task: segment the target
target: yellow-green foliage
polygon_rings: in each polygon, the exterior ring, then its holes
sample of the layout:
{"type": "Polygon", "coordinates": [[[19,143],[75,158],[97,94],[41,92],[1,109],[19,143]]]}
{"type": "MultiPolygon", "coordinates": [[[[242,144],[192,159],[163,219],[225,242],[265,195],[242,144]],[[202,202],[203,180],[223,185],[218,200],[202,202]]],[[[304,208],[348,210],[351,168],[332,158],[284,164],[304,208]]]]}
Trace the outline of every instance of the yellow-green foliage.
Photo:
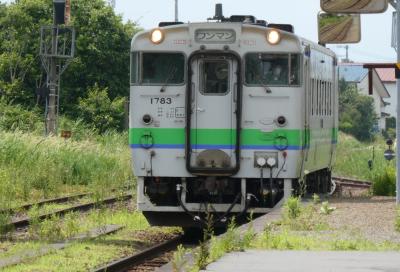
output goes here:
{"type": "Polygon", "coordinates": [[[397,211],[397,216],[395,222],[395,227],[398,232],[400,232],[400,208],[398,208],[397,211]]]}
{"type": "Polygon", "coordinates": [[[74,187],[90,185],[93,191],[106,189],[108,193],[113,189],[120,189],[129,181],[133,181],[130,159],[130,152],[128,147],[126,134],[109,134],[90,140],[85,140],[80,142],[53,137],[46,138],[27,133],[15,132],[11,133],[5,132],[0,132],[0,175],[2,179],[0,185],[0,197],[12,195],[13,201],[32,201],[36,198],[48,197],[64,193],[74,187]]]}
{"type": "MultiPolygon", "coordinates": [[[[324,230],[328,228],[328,226],[325,222],[323,215],[319,212],[319,208],[318,203],[313,205],[302,205],[300,198],[291,197],[285,203],[282,216],[282,220],[279,222],[277,224],[284,228],[295,231],[303,231],[320,230],[324,230]]],[[[322,208],[329,204],[326,202],[321,205],[321,209],[322,208]]]]}

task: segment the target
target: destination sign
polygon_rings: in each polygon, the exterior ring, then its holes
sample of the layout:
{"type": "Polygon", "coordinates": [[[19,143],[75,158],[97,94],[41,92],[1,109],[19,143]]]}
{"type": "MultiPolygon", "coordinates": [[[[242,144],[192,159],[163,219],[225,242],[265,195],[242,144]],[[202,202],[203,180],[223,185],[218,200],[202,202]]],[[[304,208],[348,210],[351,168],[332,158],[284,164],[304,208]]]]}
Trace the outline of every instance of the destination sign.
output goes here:
{"type": "Polygon", "coordinates": [[[236,34],[234,30],[222,29],[200,29],[195,31],[195,41],[199,43],[234,43],[236,40],[236,34]]]}

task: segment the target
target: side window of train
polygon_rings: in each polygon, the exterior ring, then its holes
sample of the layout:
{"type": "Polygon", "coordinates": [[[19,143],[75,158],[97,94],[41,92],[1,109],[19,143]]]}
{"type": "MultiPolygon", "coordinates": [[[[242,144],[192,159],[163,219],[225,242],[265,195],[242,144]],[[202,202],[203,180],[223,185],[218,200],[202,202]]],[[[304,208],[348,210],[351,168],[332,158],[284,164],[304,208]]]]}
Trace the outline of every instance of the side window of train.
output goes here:
{"type": "Polygon", "coordinates": [[[229,93],[229,63],[224,60],[214,60],[212,61],[204,61],[201,66],[202,68],[202,72],[201,93],[208,95],[223,95],[229,93]]]}
{"type": "Polygon", "coordinates": [[[325,82],[323,81],[321,81],[321,97],[320,95],[321,101],[320,103],[321,107],[321,114],[323,117],[324,113],[324,108],[325,100],[324,102],[325,94],[325,82]]]}
{"type": "Polygon", "coordinates": [[[185,58],[183,54],[179,53],[143,53],[142,55],[141,84],[150,84],[157,85],[155,84],[169,85],[184,84],[184,74],[185,58]]]}
{"type": "Polygon", "coordinates": [[[314,115],[315,113],[315,101],[314,97],[315,91],[315,81],[313,78],[311,81],[311,115],[314,115]]]}
{"type": "Polygon", "coordinates": [[[319,80],[319,84],[318,88],[319,86],[318,97],[318,115],[321,116],[322,114],[322,102],[321,104],[322,100],[322,80],[319,80]]]}
{"type": "Polygon", "coordinates": [[[332,116],[332,110],[333,104],[332,106],[333,100],[333,85],[334,84],[330,83],[330,93],[329,108],[329,115],[332,116]]]}
{"type": "Polygon", "coordinates": [[[317,84],[316,97],[316,115],[319,115],[320,113],[320,80],[317,80],[317,84]]]}
{"type": "Polygon", "coordinates": [[[130,64],[131,62],[130,75],[130,80],[131,84],[136,84],[138,81],[138,52],[133,52],[131,53],[131,57],[130,64]]]}

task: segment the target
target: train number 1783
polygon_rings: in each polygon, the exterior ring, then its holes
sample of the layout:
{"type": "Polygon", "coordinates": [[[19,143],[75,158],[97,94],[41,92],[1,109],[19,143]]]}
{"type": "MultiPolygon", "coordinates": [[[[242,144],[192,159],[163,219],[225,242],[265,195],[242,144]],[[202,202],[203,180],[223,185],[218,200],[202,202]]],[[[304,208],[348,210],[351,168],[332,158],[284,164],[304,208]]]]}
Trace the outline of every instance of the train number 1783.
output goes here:
{"type": "Polygon", "coordinates": [[[151,98],[150,100],[151,104],[172,104],[172,98],[168,98],[160,97],[162,98],[156,97],[155,98],[151,98]]]}

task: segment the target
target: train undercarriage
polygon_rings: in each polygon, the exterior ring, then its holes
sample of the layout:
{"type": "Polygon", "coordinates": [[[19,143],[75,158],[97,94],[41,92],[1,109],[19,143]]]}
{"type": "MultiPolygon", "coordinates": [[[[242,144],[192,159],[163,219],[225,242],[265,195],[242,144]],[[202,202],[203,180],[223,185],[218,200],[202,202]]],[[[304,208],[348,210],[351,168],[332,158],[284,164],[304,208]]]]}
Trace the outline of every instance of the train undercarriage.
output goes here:
{"type": "Polygon", "coordinates": [[[311,173],[304,178],[304,182],[300,182],[296,179],[267,179],[254,178],[246,179],[212,176],[187,178],[169,177],[146,177],[138,179],[138,206],[152,225],[174,226],[201,227],[207,224],[206,220],[207,214],[213,214],[213,225],[226,225],[230,217],[234,216],[238,218],[245,217],[251,212],[255,214],[263,214],[267,213],[276,206],[281,204],[292,195],[328,194],[331,189],[331,173],[327,168],[319,171],[311,173]]]}

